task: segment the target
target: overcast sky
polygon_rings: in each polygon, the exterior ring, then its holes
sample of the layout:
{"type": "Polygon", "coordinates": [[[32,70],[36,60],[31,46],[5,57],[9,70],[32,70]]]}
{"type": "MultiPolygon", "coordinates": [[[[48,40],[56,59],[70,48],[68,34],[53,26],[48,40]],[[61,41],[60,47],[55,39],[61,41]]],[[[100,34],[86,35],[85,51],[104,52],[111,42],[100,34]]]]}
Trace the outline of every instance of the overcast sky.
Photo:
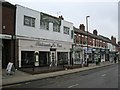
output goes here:
{"type": "Polygon", "coordinates": [[[88,15],[91,17],[88,19],[89,23],[89,32],[91,32],[92,33],[94,29],[96,29],[98,30],[98,34],[105,36],[109,38],[111,38],[112,35],[117,38],[117,42],[118,40],[118,0],[85,0],[18,0],[5,0],[15,4],[19,4],[26,7],[42,12],[43,12],[56,16],[62,15],[66,21],[69,21],[73,23],[75,27],[77,27],[78,28],[80,24],[85,24],[85,17],[88,15]]]}

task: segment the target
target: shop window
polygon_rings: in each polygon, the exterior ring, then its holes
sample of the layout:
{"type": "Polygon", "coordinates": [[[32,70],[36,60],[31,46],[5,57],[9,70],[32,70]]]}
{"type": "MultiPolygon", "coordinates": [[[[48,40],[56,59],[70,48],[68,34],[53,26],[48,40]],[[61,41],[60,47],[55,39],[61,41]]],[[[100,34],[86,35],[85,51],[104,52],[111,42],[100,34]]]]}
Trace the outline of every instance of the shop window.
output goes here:
{"type": "Polygon", "coordinates": [[[59,52],[57,53],[58,57],[58,63],[59,65],[68,64],[68,52],[59,52]]]}
{"type": "Polygon", "coordinates": [[[80,58],[80,53],[81,52],[77,51],[75,53],[75,64],[80,64],[81,63],[80,58]]]}
{"type": "Polygon", "coordinates": [[[49,55],[50,57],[50,52],[44,52],[40,51],[39,54],[39,66],[48,66],[50,63],[50,58],[49,55]]]}
{"type": "Polygon", "coordinates": [[[29,66],[33,65],[34,59],[35,61],[34,55],[34,51],[21,51],[21,66],[25,67],[23,66],[29,66]]]}

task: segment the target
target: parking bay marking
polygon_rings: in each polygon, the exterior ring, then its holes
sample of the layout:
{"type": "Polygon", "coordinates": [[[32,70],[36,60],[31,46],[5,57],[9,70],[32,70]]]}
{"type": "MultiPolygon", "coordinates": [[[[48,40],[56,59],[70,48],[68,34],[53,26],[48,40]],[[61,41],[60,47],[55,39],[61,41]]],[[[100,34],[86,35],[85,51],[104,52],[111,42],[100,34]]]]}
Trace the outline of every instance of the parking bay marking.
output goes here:
{"type": "Polygon", "coordinates": [[[100,75],[104,77],[105,75],[106,77],[106,74],[102,74],[104,75],[100,75]]]}

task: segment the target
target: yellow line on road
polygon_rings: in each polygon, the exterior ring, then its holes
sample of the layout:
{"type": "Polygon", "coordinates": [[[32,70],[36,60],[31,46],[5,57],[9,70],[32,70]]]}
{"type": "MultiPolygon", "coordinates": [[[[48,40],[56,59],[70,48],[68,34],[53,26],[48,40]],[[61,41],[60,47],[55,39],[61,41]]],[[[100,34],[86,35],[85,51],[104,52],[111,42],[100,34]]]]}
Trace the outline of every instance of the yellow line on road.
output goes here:
{"type": "Polygon", "coordinates": [[[16,84],[14,85],[2,86],[2,88],[13,87],[14,86],[18,86],[22,84],[16,84]]]}

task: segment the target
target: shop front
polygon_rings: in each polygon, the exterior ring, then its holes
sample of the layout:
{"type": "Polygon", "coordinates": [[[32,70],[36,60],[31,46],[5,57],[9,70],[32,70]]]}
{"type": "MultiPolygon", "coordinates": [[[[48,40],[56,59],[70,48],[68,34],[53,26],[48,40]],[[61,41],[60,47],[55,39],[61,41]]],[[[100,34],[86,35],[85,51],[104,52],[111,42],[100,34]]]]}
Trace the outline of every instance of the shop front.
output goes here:
{"type": "Polygon", "coordinates": [[[105,62],[105,55],[106,57],[105,53],[107,52],[104,51],[106,50],[101,48],[100,51],[101,58],[101,62],[105,62]]]}
{"type": "Polygon", "coordinates": [[[35,57],[34,53],[35,55],[35,52],[33,51],[21,51],[21,67],[32,67],[34,63],[35,57]]]}
{"type": "Polygon", "coordinates": [[[94,62],[98,61],[98,58],[100,63],[101,61],[101,59],[100,48],[93,48],[92,51],[92,57],[93,61],[91,62],[96,63],[94,62]]]}
{"type": "Polygon", "coordinates": [[[101,58],[101,62],[109,61],[109,57],[110,53],[109,55],[109,49],[105,49],[101,48],[100,51],[101,58]]]}
{"type": "Polygon", "coordinates": [[[68,52],[57,52],[58,61],[58,65],[68,64],[68,60],[69,62],[68,57],[68,52]]]}
{"type": "Polygon", "coordinates": [[[109,49],[105,49],[105,61],[109,61],[109,49]]]}
{"type": "Polygon", "coordinates": [[[84,47],[84,60],[85,62],[88,58],[88,63],[92,63],[93,61],[93,60],[92,48],[88,47],[88,50],[87,47],[84,47]]]}
{"type": "Polygon", "coordinates": [[[75,46],[74,49],[74,53],[73,51],[74,57],[73,58],[74,64],[82,64],[83,62],[84,56],[83,51],[83,47],[79,46],[75,46]]]}
{"type": "Polygon", "coordinates": [[[35,39],[37,40],[23,39],[19,39],[19,47],[18,51],[19,53],[18,58],[19,64],[19,68],[24,67],[32,67],[33,65],[39,67],[47,66],[51,67],[53,66],[57,66],[63,63],[64,61],[64,64],[69,64],[70,60],[70,52],[71,44],[69,43],[66,44],[65,42],[57,42],[50,40],[45,40],[47,41],[41,40],[39,40],[35,39]]]}

